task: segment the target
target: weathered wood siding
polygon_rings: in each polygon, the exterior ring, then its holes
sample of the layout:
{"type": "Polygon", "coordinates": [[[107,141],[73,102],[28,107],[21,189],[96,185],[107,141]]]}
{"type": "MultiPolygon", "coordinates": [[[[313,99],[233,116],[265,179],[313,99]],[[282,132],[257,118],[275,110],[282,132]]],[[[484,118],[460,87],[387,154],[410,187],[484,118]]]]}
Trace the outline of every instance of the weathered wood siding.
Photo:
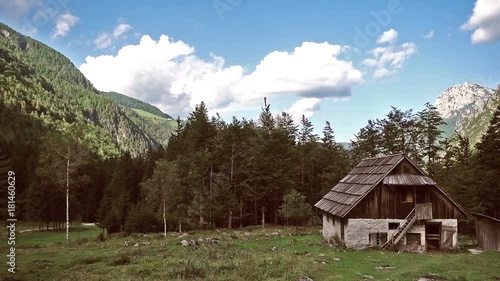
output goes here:
{"type": "Polygon", "coordinates": [[[441,193],[438,189],[434,187],[430,187],[428,191],[430,196],[430,202],[424,202],[427,203],[432,203],[432,214],[434,219],[457,219],[465,217],[456,206],[441,193]]]}
{"type": "Polygon", "coordinates": [[[361,218],[384,219],[388,218],[397,219],[405,219],[406,217],[414,207],[414,203],[403,203],[402,198],[403,194],[406,194],[406,188],[392,188],[386,185],[378,184],[348,215],[349,218],[361,218]]]}
{"type": "MultiPolygon", "coordinates": [[[[349,218],[363,218],[384,219],[388,218],[395,219],[404,219],[409,214],[416,204],[423,203],[432,203],[432,218],[437,219],[456,219],[464,217],[459,209],[434,186],[425,185],[415,186],[390,186],[379,183],[365,198],[351,210],[347,216],[349,218]],[[413,198],[413,202],[405,203],[403,199],[407,192],[411,193],[413,198]]],[[[391,172],[391,174],[406,173],[419,173],[408,161],[404,160],[391,172]]]]}
{"type": "Polygon", "coordinates": [[[500,251],[500,222],[495,221],[481,216],[476,216],[476,234],[478,242],[478,246],[484,249],[492,251],[500,251]]]}

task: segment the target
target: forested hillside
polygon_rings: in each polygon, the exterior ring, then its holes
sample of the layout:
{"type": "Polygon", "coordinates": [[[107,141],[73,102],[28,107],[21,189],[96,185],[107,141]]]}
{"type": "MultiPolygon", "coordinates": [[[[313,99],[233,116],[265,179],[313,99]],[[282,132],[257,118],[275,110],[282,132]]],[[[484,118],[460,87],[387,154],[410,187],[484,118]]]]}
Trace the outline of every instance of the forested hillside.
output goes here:
{"type": "Polygon", "coordinates": [[[161,119],[172,119],[171,115],[166,114],[156,107],[133,98],[114,92],[101,92],[102,95],[118,104],[132,109],[137,110],[143,111],[151,114],[161,119]]]}
{"type": "MultiPolygon", "coordinates": [[[[161,129],[160,125],[156,124],[149,119],[140,117],[136,112],[121,107],[101,95],[74,65],[65,57],[53,49],[37,41],[18,33],[4,25],[0,23],[0,53],[2,64],[0,75],[2,83],[2,103],[16,112],[31,116],[32,118],[40,120],[49,127],[56,123],[69,124],[75,122],[86,124],[89,133],[95,136],[104,143],[98,147],[101,157],[109,157],[118,155],[123,151],[128,151],[132,156],[144,155],[150,147],[155,149],[161,144],[166,145],[172,128],[161,129]]],[[[7,128],[13,125],[5,124],[7,128]]]]}

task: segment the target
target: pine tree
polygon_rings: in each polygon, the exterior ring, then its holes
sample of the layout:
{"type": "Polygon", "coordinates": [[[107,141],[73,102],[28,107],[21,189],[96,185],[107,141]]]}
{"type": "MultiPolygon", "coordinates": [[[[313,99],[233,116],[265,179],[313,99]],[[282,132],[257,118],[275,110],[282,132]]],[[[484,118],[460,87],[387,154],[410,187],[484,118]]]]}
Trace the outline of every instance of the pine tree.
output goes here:
{"type": "Polygon", "coordinates": [[[425,109],[417,113],[418,119],[415,125],[420,132],[421,136],[418,138],[419,142],[419,146],[422,151],[422,155],[426,161],[426,170],[432,177],[435,173],[434,168],[437,156],[440,149],[439,143],[441,136],[444,132],[440,129],[442,125],[446,124],[438,111],[436,107],[429,103],[425,103],[425,109]]]}
{"type": "Polygon", "coordinates": [[[480,198],[482,198],[481,204],[483,211],[496,217],[500,217],[500,203],[497,198],[500,198],[500,105],[499,105],[493,115],[487,131],[482,137],[480,142],[476,144],[478,164],[478,175],[480,175],[480,198]]]}

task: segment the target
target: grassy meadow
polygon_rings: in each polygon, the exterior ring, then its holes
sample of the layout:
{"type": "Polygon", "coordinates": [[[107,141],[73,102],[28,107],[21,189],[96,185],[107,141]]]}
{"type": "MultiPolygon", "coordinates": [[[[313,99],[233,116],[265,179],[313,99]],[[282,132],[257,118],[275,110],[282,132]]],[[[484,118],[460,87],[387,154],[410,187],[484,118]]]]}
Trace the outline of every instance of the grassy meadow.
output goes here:
{"type": "MultiPolygon", "coordinates": [[[[190,232],[187,236],[179,237],[179,233],[169,233],[167,238],[157,234],[123,236],[115,235],[102,242],[98,238],[100,231],[96,226],[72,228],[70,244],[64,243],[65,231],[22,232],[16,235],[17,274],[9,274],[6,267],[0,274],[0,280],[197,280],[297,280],[301,277],[308,277],[314,280],[417,280],[421,277],[426,277],[432,280],[500,280],[500,253],[486,252],[474,256],[465,250],[454,252],[436,252],[424,254],[399,253],[377,250],[352,251],[323,244],[317,227],[304,229],[271,227],[264,229],[252,227],[239,230],[201,231],[190,232]],[[199,245],[185,247],[180,244],[184,240],[203,240],[199,245]],[[209,243],[207,238],[219,238],[219,244],[209,243]],[[125,241],[130,245],[125,247],[125,241]]],[[[7,246],[4,242],[0,250],[7,255],[7,246]]]]}

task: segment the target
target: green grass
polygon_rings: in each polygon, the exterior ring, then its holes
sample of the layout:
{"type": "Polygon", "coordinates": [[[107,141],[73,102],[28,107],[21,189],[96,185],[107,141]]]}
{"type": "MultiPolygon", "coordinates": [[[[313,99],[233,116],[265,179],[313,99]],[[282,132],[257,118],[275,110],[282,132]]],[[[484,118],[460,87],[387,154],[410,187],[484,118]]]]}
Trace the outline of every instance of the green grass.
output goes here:
{"type": "MultiPolygon", "coordinates": [[[[49,230],[30,232],[17,233],[16,238],[16,246],[19,248],[31,248],[35,247],[48,246],[60,243],[66,243],[66,229],[59,229],[57,230],[49,230]]],[[[93,239],[97,237],[102,231],[98,228],[94,226],[90,227],[78,227],[70,228],[69,235],[71,241],[86,239],[93,239]]]]}
{"type": "Polygon", "coordinates": [[[137,114],[143,117],[156,120],[160,120],[167,121],[167,119],[165,118],[140,109],[132,108],[137,114]]]}
{"type": "MultiPolygon", "coordinates": [[[[222,232],[202,231],[190,232],[187,237],[179,238],[177,234],[171,233],[166,239],[157,234],[139,235],[112,238],[100,243],[96,238],[75,240],[68,245],[56,243],[61,237],[59,232],[52,233],[54,237],[49,239],[46,235],[52,232],[29,233],[16,239],[20,243],[31,244],[20,240],[47,242],[36,247],[20,247],[17,251],[18,272],[15,276],[27,280],[208,280],[295,280],[306,275],[314,280],[363,280],[363,276],[370,276],[377,280],[413,280],[426,276],[439,280],[500,280],[500,253],[487,252],[477,255],[472,255],[467,251],[420,254],[403,253],[399,254],[393,252],[376,250],[352,251],[333,247],[322,243],[318,228],[308,228],[298,231],[293,228],[269,228],[264,230],[256,228],[248,228],[241,230],[226,230],[222,232]],[[179,241],[204,239],[210,237],[221,239],[218,245],[203,243],[195,247],[182,247],[179,241]],[[395,270],[377,270],[376,266],[394,266],[395,270]],[[140,246],[124,247],[124,240],[140,246]]],[[[99,230],[93,226],[93,234],[97,237],[99,230]]],[[[2,245],[0,251],[7,251],[6,247],[2,245]]],[[[91,230],[85,233],[91,235],[91,230]]]]}

